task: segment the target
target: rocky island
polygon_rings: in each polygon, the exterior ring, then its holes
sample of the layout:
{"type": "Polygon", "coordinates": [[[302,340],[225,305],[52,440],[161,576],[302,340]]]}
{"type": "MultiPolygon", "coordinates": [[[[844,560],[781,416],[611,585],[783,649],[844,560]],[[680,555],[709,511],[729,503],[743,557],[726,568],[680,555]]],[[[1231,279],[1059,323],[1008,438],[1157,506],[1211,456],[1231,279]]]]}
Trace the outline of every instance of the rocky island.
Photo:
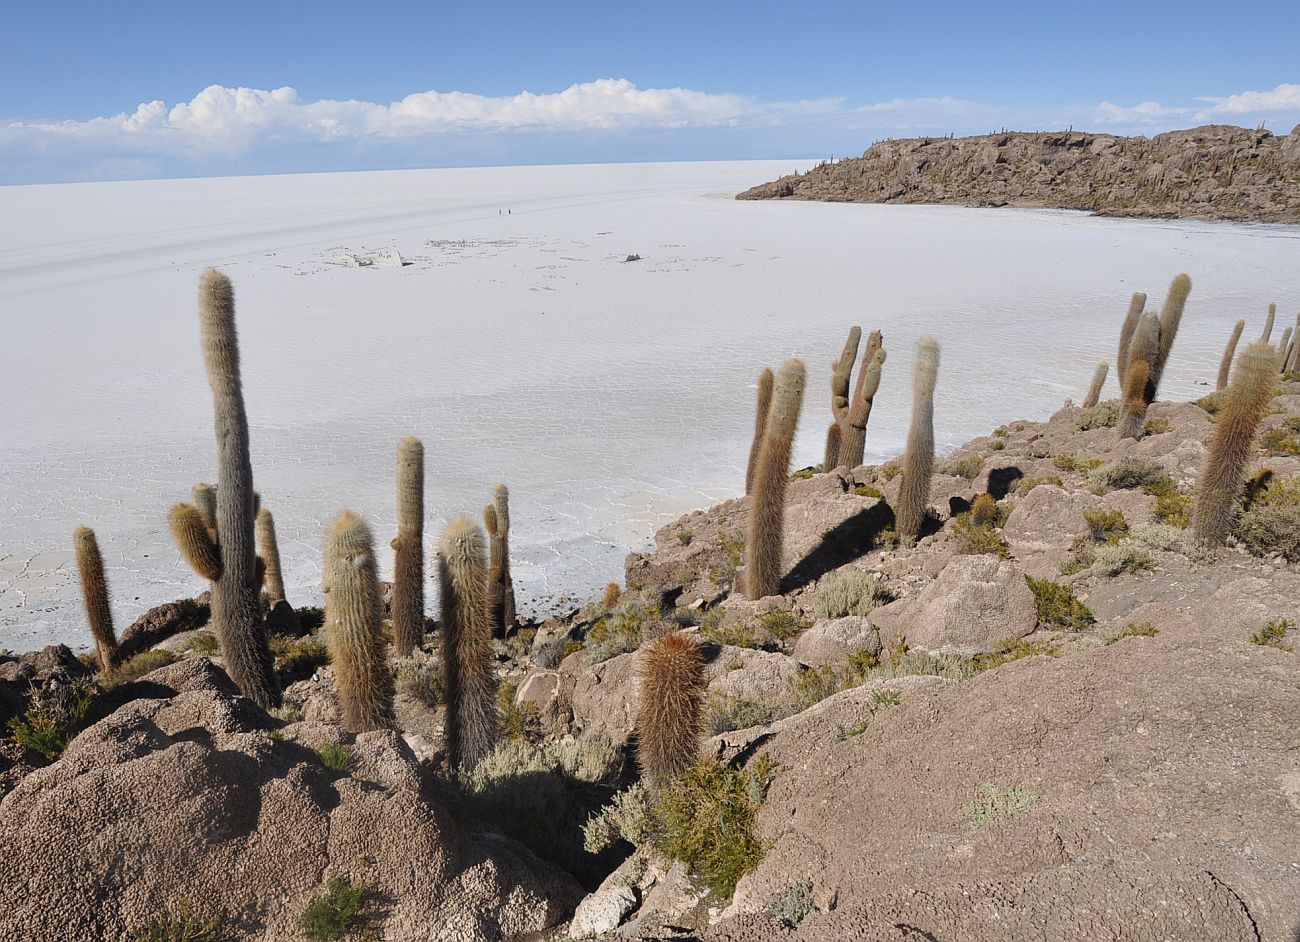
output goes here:
{"type": "Polygon", "coordinates": [[[1159,134],[1151,138],[1077,132],[1006,132],[977,136],[888,140],[875,143],[860,157],[823,163],[804,173],[788,175],[739,193],[737,200],[784,199],[844,202],[1032,207],[1084,210],[1107,216],[1207,219],[1300,224],[1300,125],[1285,136],[1227,125],[1211,125],[1159,134]]]}

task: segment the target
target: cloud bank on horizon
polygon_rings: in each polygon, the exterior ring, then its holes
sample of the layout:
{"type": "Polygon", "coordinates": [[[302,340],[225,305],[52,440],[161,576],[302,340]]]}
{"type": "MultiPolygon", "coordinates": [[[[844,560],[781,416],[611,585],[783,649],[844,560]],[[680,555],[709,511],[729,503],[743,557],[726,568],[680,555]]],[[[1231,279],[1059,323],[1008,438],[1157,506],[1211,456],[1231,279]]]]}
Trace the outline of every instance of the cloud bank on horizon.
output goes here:
{"type": "Polygon", "coordinates": [[[209,85],[188,101],[170,105],[160,100],[141,103],[133,112],[82,120],[13,120],[0,124],[0,184],[329,170],[633,160],[787,157],[860,152],[874,140],[889,136],[1073,128],[1119,133],[1151,133],[1204,123],[1263,124],[1279,134],[1300,123],[1300,84],[1282,83],[1272,89],[1193,98],[1190,103],[1063,105],[1054,109],[1024,108],[947,97],[904,99],[855,105],[837,98],[766,102],[744,95],[677,88],[639,88],[625,79],[600,79],[553,92],[491,97],[465,92],[420,91],[388,104],[354,100],[302,100],[293,87],[262,89],[209,85]]]}

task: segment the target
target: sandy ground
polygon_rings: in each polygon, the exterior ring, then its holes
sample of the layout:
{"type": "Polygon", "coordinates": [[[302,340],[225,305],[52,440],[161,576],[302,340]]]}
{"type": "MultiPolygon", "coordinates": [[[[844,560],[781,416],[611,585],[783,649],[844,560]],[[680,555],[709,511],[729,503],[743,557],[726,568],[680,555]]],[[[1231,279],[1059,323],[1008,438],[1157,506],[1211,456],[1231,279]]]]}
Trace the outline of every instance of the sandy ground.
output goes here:
{"type": "Polygon", "coordinates": [[[276,515],[291,601],[318,602],[320,543],[329,520],[345,506],[365,514],[381,542],[381,569],[391,567],[395,443],[408,433],[426,441],[429,548],[449,515],[479,511],[497,480],[512,485],[516,580],[525,610],[545,611],[621,576],[623,555],[673,516],[737,493],[751,428],[753,383],[757,370],[794,354],[807,358],[811,377],[795,462],[818,460],[826,425],[829,364],[851,323],[884,329],[889,357],[868,436],[869,459],[896,454],[906,434],[912,349],[923,334],[936,334],[943,348],[936,421],[940,442],[950,446],[1012,417],[1040,418],[1084,391],[1098,359],[1109,358],[1130,292],[1145,289],[1158,301],[1173,274],[1189,270],[1196,284],[1162,392],[1167,398],[1203,395],[1232,322],[1244,316],[1257,334],[1267,301],[1279,301],[1279,332],[1300,308],[1294,273],[1300,228],[1115,220],[1062,212],[732,201],[738,189],[798,168],[792,161],[418,171],[0,188],[0,648],[87,641],[69,544],[75,526],[93,525],[106,556],[120,628],[151,605],[203,589],[170,545],[165,512],[199,480],[215,480],[210,398],[198,348],[195,296],[199,271],[217,264],[235,279],[256,483],[276,515]]]}

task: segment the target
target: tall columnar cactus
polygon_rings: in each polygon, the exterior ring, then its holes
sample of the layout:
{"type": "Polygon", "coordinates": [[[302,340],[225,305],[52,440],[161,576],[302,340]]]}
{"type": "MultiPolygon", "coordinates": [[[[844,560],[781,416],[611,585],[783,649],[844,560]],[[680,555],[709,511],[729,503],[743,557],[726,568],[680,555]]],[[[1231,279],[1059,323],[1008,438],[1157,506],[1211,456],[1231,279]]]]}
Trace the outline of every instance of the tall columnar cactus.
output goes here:
{"type": "Polygon", "coordinates": [[[1290,351],[1290,346],[1292,335],[1292,327],[1288,326],[1284,331],[1278,345],[1277,352],[1277,364],[1279,371],[1284,371],[1290,351]]]}
{"type": "Polygon", "coordinates": [[[925,337],[918,344],[913,381],[913,409],[908,439],[901,465],[900,485],[895,525],[899,539],[910,542],[919,537],[927,514],[934,463],[934,396],[940,357],[939,347],[934,337],[925,337]]]}
{"type": "Polygon", "coordinates": [[[1153,401],[1168,360],[1192,286],[1190,277],[1183,272],[1173,279],[1160,313],[1159,352],[1151,372],[1151,377],[1153,401]]]}
{"type": "Polygon", "coordinates": [[[399,443],[397,457],[397,537],[391,542],[395,553],[395,562],[392,605],[392,620],[397,654],[401,657],[408,657],[423,640],[425,627],[424,614],[424,561],[423,538],[424,498],[424,451],[422,442],[417,438],[408,436],[399,443]]]}
{"type": "Polygon", "coordinates": [[[1135,292],[1132,297],[1121,330],[1117,355],[1116,373],[1122,390],[1127,382],[1127,368],[1130,356],[1130,348],[1133,335],[1143,314],[1147,297],[1144,292],[1135,292]]]}
{"type": "Polygon", "coordinates": [[[74,533],[74,547],[77,567],[80,577],[85,608],[92,635],[95,642],[100,670],[106,673],[114,669],[118,661],[118,648],[113,623],[103,561],[93,530],[87,527],[79,527],[74,533]]]}
{"type": "Polygon", "coordinates": [[[1108,365],[1107,361],[1101,361],[1095,371],[1089,389],[1082,403],[1082,408],[1090,408],[1097,405],[1108,374],[1108,365]]]}
{"type": "Polygon", "coordinates": [[[1222,398],[1204,469],[1197,486],[1197,500],[1193,526],[1196,539],[1209,547],[1222,545],[1234,520],[1243,486],[1244,473],[1251,456],[1258,428],[1276,388],[1276,350],[1262,341],[1252,345],[1239,357],[1231,382],[1222,398]]]}
{"type": "Polygon", "coordinates": [[[1285,359],[1284,364],[1283,371],[1289,373],[1300,369],[1300,314],[1297,314],[1296,323],[1292,335],[1290,348],[1285,359]]]}
{"type": "Polygon", "coordinates": [[[1148,408],[1155,396],[1155,384],[1153,375],[1159,352],[1160,320],[1155,314],[1148,313],[1142,318],[1133,338],[1117,429],[1120,437],[1137,439],[1141,437],[1148,408]]]}
{"type": "Polygon", "coordinates": [[[751,492],[755,473],[764,438],[764,432],[772,397],[775,377],[772,369],[764,369],[760,374],[757,387],[755,422],[755,429],[747,465],[746,480],[746,495],[751,492]]]}
{"type": "Polygon", "coordinates": [[[263,577],[261,581],[270,604],[282,601],[287,601],[286,596],[274,519],[269,509],[262,507],[257,512],[255,526],[259,557],[263,563],[263,577]]]}
{"type": "Polygon", "coordinates": [[[496,683],[493,671],[492,628],[489,618],[487,592],[487,568],[483,532],[465,515],[451,521],[444,532],[438,564],[441,600],[442,657],[445,694],[447,699],[446,742],[450,765],[467,774],[494,748],[497,731],[496,683]]]}
{"type": "Polygon", "coordinates": [[[233,292],[229,278],[211,268],[201,278],[199,306],[202,349],[213,397],[219,475],[215,503],[216,535],[210,534],[203,513],[193,505],[181,504],[172,510],[171,525],[182,553],[198,573],[212,580],[212,621],[228,671],[243,694],[267,709],[280,704],[280,690],[261,617],[254,535],[255,498],[249,450],[248,427],[241,385],[233,292]]]}
{"type": "Polygon", "coordinates": [[[1245,320],[1237,320],[1222,356],[1216,383],[1216,391],[1224,389],[1228,384],[1230,372],[1237,345],[1245,326],[1245,320]]]}
{"type": "Polygon", "coordinates": [[[336,519],[327,537],[324,549],[324,582],[326,605],[324,633],[339,699],[341,725],[355,733],[391,727],[393,723],[393,681],[386,659],[386,647],[381,624],[381,606],[372,536],[367,524],[352,511],[344,511],[336,519]]]}
{"type": "Polygon", "coordinates": [[[703,725],[703,711],[706,682],[703,657],[699,645],[684,633],[674,632],[655,639],[644,652],[640,669],[640,701],[636,722],[638,766],[651,790],[657,790],[698,761],[703,725]]]}
{"type": "Polygon", "coordinates": [[[839,466],[843,440],[843,413],[847,410],[853,367],[856,361],[861,338],[861,327],[856,325],[851,328],[840,356],[833,362],[830,382],[832,421],[828,428],[827,441],[822,471],[827,472],[839,466]]]}
{"type": "Polygon", "coordinates": [[[877,330],[870,335],[853,396],[839,414],[841,429],[840,465],[853,469],[863,463],[865,447],[866,429],[881,380],[882,371],[886,356],[881,332],[877,330]]]}
{"type": "Polygon", "coordinates": [[[1274,326],[1276,314],[1276,303],[1270,303],[1268,307],[1265,326],[1260,338],[1259,342],[1264,343],[1268,343],[1271,338],[1271,334],[1274,326]]]}
{"type": "Polygon", "coordinates": [[[842,434],[841,427],[838,422],[833,422],[828,426],[822,468],[823,473],[830,472],[839,466],[842,444],[842,434]]]}
{"type": "Polygon", "coordinates": [[[490,514],[485,507],[484,520],[489,536],[489,568],[488,573],[489,611],[494,633],[499,637],[505,637],[513,627],[516,619],[515,598],[509,558],[509,536],[510,524],[508,487],[504,484],[498,484],[495,490],[490,514]]]}
{"type": "Polygon", "coordinates": [[[752,486],[748,539],[746,547],[745,587],[750,600],[778,593],[782,572],[785,500],[791,454],[805,387],[805,367],[801,360],[791,359],[783,365],[776,379],[752,486]]]}

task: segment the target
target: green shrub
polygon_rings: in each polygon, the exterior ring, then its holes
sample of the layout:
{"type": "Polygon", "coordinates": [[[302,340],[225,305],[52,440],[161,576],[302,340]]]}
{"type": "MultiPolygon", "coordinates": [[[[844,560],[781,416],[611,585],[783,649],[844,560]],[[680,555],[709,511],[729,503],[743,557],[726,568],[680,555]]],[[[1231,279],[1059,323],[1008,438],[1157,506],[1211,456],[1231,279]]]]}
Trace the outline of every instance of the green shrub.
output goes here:
{"type": "Polygon", "coordinates": [[[1124,540],[1117,543],[1103,545],[1097,549],[1092,569],[1100,574],[1113,577],[1125,573],[1134,573],[1153,570],[1156,563],[1151,556],[1143,552],[1130,540],[1124,540]]]}
{"type": "Polygon", "coordinates": [[[335,942],[344,938],[367,925],[368,921],[363,912],[368,891],[364,884],[355,884],[339,875],[332,875],[327,879],[323,892],[317,895],[308,905],[299,920],[299,927],[310,942],[335,942]]]}
{"type": "Polygon", "coordinates": [[[1128,622],[1120,632],[1106,638],[1105,644],[1109,645],[1128,637],[1156,637],[1158,631],[1150,620],[1142,622],[1128,622]]]}
{"type": "Polygon", "coordinates": [[[96,704],[100,691],[93,682],[85,679],[67,681],[49,681],[44,686],[33,689],[25,713],[9,720],[9,730],[12,739],[29,751],[52,761],[58,758],[72,739],[93,722],[96,704]]]}
{"type": "Polygon", "coordinates": [[[798,470],[790,474],[789,479],[790,481],[810,479],[820,472],[820,469],[816,467],[807,467],[798,470]]]}
{"type": "Polygon", "coordinates": [[[1026,495],[1036,487],[1042,485],[1051,485],[1059,487],[1063,485],[1062,479],[1058,476],[1054,475],[1040,475],[1022,479],[1018,482],[1016,488],[1016,495],[1021,496],[1026,495]]]}
{"type": "Polygon", "coordinates": [[[1252,553],[1258,556],[1266,556],[1276,553],[1293,562],[1300,560],[1300,476],[1271,479],[1260,493],[1246,508],[1239,518],[1234,530],[1237,539],[1252,553]]]}
{"type": "Polygon", "coordinates": [[[1137,458],[1127,458],[1118,462],[1094,469],[1089,478],[1095,491],[1103,493],[1110,490],[1142,488],[1155,483],[1166,477],[1160,466],[1146,460],[1137,458]]]}
{"type": "Polygon", "coordinates": [[[1159,417],[1146,420],[1143,427],[1142,436],[1163,434],[1169,432],[1173,426],[1167,418],[1159,417]]]}
{"type": "Polygon", "coordinates": [[[809,626],[788,609],[775,609],[757,614],[751,618],[723,625],[721,611],[715,608],[702,621],[701,635],[718,644],[762,650],[776,650],[781,647],[781,643],[793,637],[800,631],[809,626]]]}
{"type": "Polygon", "coordinates": [[[190,655],[211,657],[217,655],[219,651],[219,642],[215,635],[208,631],[198,631],[187,640],[184,647],[185,652],[190,655]]]}
{"type": "Polygon", "coordinates": [[[813,607],[818,619],[832,619],[852,615],[865,615],[878,606],[893,601],[894,596],[878,578],[858,570],[840,569],[826,575],[817,586],[813,607]]]}
{"type": "Polygon", "coordinates": [[[1195,540],[1188,529],[1160,523],[1136,526],[1130,533],[1130,539],[1149,548],[1170,552],[1175,552],[1195,561],[1206,562],[1215,559],[1215,551],[1204,546],[1195,540]]]}
{"type": "Polygon", "coordinates": [[[971,480],[979,476],[984,464],[984,460],[976,454],[960,457],[951,457],[940,462],[937,469],[938,473],[971,480]]]}
{"type": "Polygon", "coordinates": [[[498,718],[500,735],[503,740],[516,740],[525,738],[529,723],[533,715],[533,703],[527,703],[521,706],[516,703],[517,685],[509,681],[498,684],[497,693],[498,718]]]}
{"type": "Polygon", "coordinates": [[[188,906],[180,906],[177,912],[130,929],[127,937],[130,942],[220,942],[220,921],[216,917],[204,918],[195,915],[188,906]]]}
{"type": "Polygon", "coordinates": [[[968,514],[961,514],[953,524],[952,537],[960,554],[969,555],[991,554],[1004,558],[1010,556],[1010,548],[1001,534],[993,525],[983,525],[972,523],[968,514]]]}
{"type": "Polygon", "coordinates": [[[138,654],[120,664],[104,678],[104,686],[110,689],[137,680],[150,673],[177,660],[176,656],[169,651],[155,648],[138,654]]]}
{"type": "Polygon", "coordinates": [[[1003,787],[987,783],[980,786],[970,809],[970,817],[973,824],[978,827],[986,825],[1002,817],[1027,813],[1037,804],[1038,796],[1017,787],[1003,787]]]}
{"type": "Polygon", "coordinates": [[[1072,454],[1062,454],[1054,456],[1052,462],[1055,467],[1064,471],[1090,472],[1105,463],[1103,459],[1085,452],[1080,452],[1072,454]]]}
{"type": "Polygon", "coordinates": [[[395,671],[396,691],[432,709],[436,708],[444,699],[443,680],[442,673],[436,662],[406,658],[399,661],[395,671]]]}
{"type": "Polygon", "coordinates": [[[787,711],[789,715],[800,713],[833,694],[845,688],[844,675],[829,664],[804,668],[787,678],[787,711]]]}
{"type": "Polygon", "coordinates": [[[1006,427],[998,427],[993,430],[992,436],[996,438],[1003,438],[1007,437],[1009,433],[1006,427]]]}
{"type": "Polygon", "coordinates": [[[326,743],[314,750],[325,767],[338,774],[345,774],[350,766],[352,747],[345,744],[326,743]]]}
{"type": "Polygon", "coordinates": [[[684,530],[680,530],[675,534],[679,544],[683,546],[689,545],[693,539],[693,535],[690,531],[684,530]]]}
{"type": "Polygon", "coordinates": [[[276,669],[289,676],[310,676],[319,667],[329,663],[329,657],[326,645],[317,636],[308,636],[297,639],[286,638],[282,636],[273,636],[271,643],[272,650],[276,657],[276,669]]]}
{"type": "Polygon", "coordinates": [[[736,697],[715,691],[709,691],[706,701],[706,727],[710,729],[714,735],[735,730],[768,724],[777,718],[778,709],[777,705],[751,699],[736,697]]]}
{"type": "Polygon", "coordinates": [[[583,847],[588,853],[598,854],[620,839],[639,849],[651,839],[653,824],[651,813],[651,799],[648,787],[643,781],[637,781],[627,788],[615,794],[610,803],[591,815],[583,827],[583,847]]]}
{"type": "Polygon", "coordinates": [[[680,862],[721,900],[729,900],[739,879],[758,865],[764,850],[754,831],[754,818],[773,777],[773,770],[769,759],[764,755],[754,760],[749,770],[738,770],[710,761],[691,767],[664,788],[654,809],[656,845],[660,852],[680,862]]]}
{"type": "Polygon", "coordinates": [[[1300,454],[1300,416],[1293,416],[1286,419],[1281,426],[1264,431],[1260,437],[1261,446],[1271,454],[1294,455],[1300,454]]]}
{"type": "Polygon", "coordinates": [[[893,480],[901,471],[901,465],[896,462],[891,462],[880,467],[879,472],[884,481],[887,483],[893,480]]]}
{"type": "Polygon", "coordinates": [[[1094,542],[1107,543],[1114,543],[1129,532],[1129,525],[1123,512],[1119,510],[1096,509],[1083,511],[1082,515],[1089,528],[1091,538],[1094,542]]]}
{"type": "Polygon", "coordinates": [[[622,603],[615,609],[597,621],[587,632],[585,639],[586,655],[589,663],[597,663],[625,653],[637,650],[658,624],[659,620],[641,602],[630,600],[622,603]]]}
{"type": "Polygon", "coordinates": [[[889,689],[881,689],[872,692],[873,705],[878,709],[892,707],[901,703],[901,696],[897,690],[889,689]]]}
{"type": "Polygon", "coordinates": [[[1142,487],[1143,492],[1156,498],[1156,503],[1152,514],[1158,522],[1178,527],[1185,528],[1190,527],[1190,515],[1195,503],[1190,496],[1181,494],[1171,477],[1162,475],[1160,478],[1142,487]]]}
{"type": "Polygon", "coordinates": [[[796,927],[814,908],[810,883],[796,885],[777,895],[768,902],[764,910],[790,928],[796,927]]]}
{"type": "Polygon", "coordinates": [[[1075,595],[1070,588],[1050,580],[1025,576],[1028,584],[1035,597],[1038,620],[1041,625],[1060,628],[1069,631],[1081,631],[1091,626],[1095,621],[1093,614],[1075,595]]]}
{"type": "Polygon", "coordinates": [[[1119,400],[1106,400],[1092,407],[1083,410],[1076,420],[1076,426],[1081,432],[1100,428],[1112,428],[1116,426],[1119,414],[1119,400]]]}
{"type": "Polygon", "coordinates": [[[863,484],[857,484],[854,489],[854,493],[858,496],[869,497],[879,500],[884,498],[883,492],[878,488],[871,485],[863,484]]]}
{"type": "Polygon", "coordinates": [[[973,658],[975,668],[980,671],[988,670],[1029,656],[1040,656],[1059,657],[1059,652],[1053,647],[1047,644],[1032,642],[1022,638],[1010,639],[999,641],[992,652],[977,654],[973,658]]]}
{"type": "Polygon", "coordinates": [[[1293,645],[1286,640],[1287,634],[1296,627],[1288,620],[1284,618],[1270,621],[1252,634],[1249,639],[1252,644],[1275,647],[1288,652],[1293,652],[1293,645]]]}
{"type": "Polygon", "coordinates": [[[1222,400],[1221,392],[1216,392],[1196,400],[1194,404],[1202,409],[1212,416],[1218,413],[1222,400]]]}

